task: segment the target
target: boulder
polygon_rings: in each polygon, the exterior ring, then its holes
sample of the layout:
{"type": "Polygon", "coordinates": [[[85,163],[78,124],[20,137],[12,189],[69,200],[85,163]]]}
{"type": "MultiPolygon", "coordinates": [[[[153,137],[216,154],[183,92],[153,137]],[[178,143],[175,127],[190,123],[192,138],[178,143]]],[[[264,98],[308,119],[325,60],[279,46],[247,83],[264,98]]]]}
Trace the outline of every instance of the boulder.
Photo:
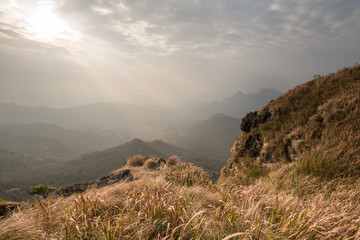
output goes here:
{"type": "Polygon", "coordinates": [[[107,175],[107,176],[99,178],[94,184],[96,188],[99,188],[113,184],[123,181],[132,181],[133,179],[133,177],[130,172],[130,169],[126,169],[116,173],[107,175]]]}
{"type": "Polygon", "coordinates": [[[256,133],[253,135],[249,135],[246,139],[244,143],[244,148],[249,150],[248,155],[250,157],[255,157],[259,155],[259,151],[258,144],[260,141],[261,137],[260,133],[256,133]]]}
{"type": "Polygon", "coordinates": [[[81,193],[87,190],[92,184],[93,183],[86,183],[82,184],[77,184],[70,186],[67,187],[55,193],[61,195],[62,195],[66,197],[71,195],[75,193],[81,193]]]}
{"type": "Polygon", "coordinates": [[[257,111],[248,113],[242,120],[241,125],[240,127],[242,131],[247,132],[247,133],[251,131],[252,128],[256,128],[260,125],[259,124],[265,123],[271,116],[271,114],[268,109],[266,109],[260,114],[259,115],[257,111]]]}
{"type": "Polygon", "coordinates": [[[241,125],[241,127],[240,127],[242,131],[246,132],[250,132],[251,128],[255,127],[254,126],[254,122],[256,119],[257,115],[257,111],[253,112],[251,112],[246,115],[242,120],[241,125]]]}
{"type": "Polygon", "coordinates": [[[19,206],[21,205],[19,203],[11,202],[1,202],[0,205],[0,217],[4,216],[11,212],[11,211],[15,209],[19,206]]]}
{"type": "Polygon", "coordinates": [[[106,176],[100,178],[95,181],[81,184],[77,184],[70,186],[67,187],[55,193],[57,195],[69,196],[75,193],[81,193],[87,190],[88,188],[93,187],[99,188],[103,187],[123,181],[131,181],[133,180],[133,176],[131,174],[130,169],[126,169],[116,173],[112,173],[106,176]]]}

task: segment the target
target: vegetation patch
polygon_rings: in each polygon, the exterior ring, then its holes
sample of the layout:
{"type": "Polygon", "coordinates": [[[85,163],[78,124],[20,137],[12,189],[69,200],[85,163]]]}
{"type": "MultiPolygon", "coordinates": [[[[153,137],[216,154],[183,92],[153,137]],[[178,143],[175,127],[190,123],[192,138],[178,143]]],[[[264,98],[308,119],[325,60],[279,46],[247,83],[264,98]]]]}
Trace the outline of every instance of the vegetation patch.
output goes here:
{"type": "Polygon", "coordinates": [[[154,158],[154,156],[146,154],[142,154],[140,155],[136,155],[128,159],[126,163],[127,166],[138,167],[143,166],[146,161],[150,159],[154,158]]]}

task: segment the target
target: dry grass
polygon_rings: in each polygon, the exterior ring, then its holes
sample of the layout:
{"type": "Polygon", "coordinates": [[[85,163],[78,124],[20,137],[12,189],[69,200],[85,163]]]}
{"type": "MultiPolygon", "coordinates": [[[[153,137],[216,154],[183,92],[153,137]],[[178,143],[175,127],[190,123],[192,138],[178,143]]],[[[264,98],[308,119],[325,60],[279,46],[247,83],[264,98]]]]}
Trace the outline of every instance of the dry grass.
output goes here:
{"type": "Polygon", "coordinates": [[[329,182],[322,185],[316,185],[317,180],[312,178],[292,179],[283,176],[296,166],[291,164],[273,169],[269,178],[264,178],[253,185],[246,187],[234,186],[217,189],[213,186],[202,185],[188,186],[167,180],[163,174],[169,169],[158,171],[158,177],[138,179],[132,182],[126,182],[105,188],[99,191],[89,189],[86,193],[65,198],[49,199],[32,204],[26,203],[21,210],[0,222],[0,239],[222,239],[233,234],[238,236],[231,239],[359,239],[360,213],[360,180],[352,183],[343,183],[329,182]],[[287,189],[280,188],[274,181],[288,185],[287,189]],[[290,187],[293,181],[299,186],[290,187]]]}
{"type": "Polygon", "coordinates": [[[146,154],[142,154],[140,155],[136,155],[128,159],[126,163],[126,166],[131,167],[138,167],[143,166],[148,159],[154,158],[154,156],[146,154]]]}
{"type": "Polygon", "coordinates": [[[178,165],[177,164],[180,160],[180,158],[178,156],[174,155],[172,156],[171,156],[167,159],[166,164],[166,165],[171,167],[172,166],[178,165]]]}
{"type": "Polygon", "coordinates": [[[233,153],[222,173],[220,181],[247,185],[252,184],[260,177],[269,174],[265,165],[260,163],[262,158],[247,158],[247,150],[243,148],[245,140],[248,136],[258,131],[261,135],[261,139],[259,149],[263,155],[267,156],[267,162],[289,163],[290,159],[285,151],[291,142],[297,153],[296,160],[302,163],[297,166],[297,173],[319,177],[324,180],[330,180],[336,178],[345,178],[352,177],[357,179],[360,175],[360,130],[360,65],[350,68],[346,68],[336,73],[317,78],[294,88],[266,105],[260,112],[269,109],[273,116],[264,124],[260,124],[258,128],[253,130],[249,133],[245,133],[236,141],[232,150],[233,153]]]}

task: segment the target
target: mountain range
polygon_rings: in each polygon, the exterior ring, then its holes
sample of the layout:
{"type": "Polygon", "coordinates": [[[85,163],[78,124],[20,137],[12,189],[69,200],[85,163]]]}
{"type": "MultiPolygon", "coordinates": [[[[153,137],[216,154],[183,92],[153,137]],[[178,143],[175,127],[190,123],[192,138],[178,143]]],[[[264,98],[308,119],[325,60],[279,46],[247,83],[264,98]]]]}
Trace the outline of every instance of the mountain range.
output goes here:
{"type": "MultiPolygon", "coordinates": [[[[185,157],[168,156],[172,154],[183,154],[183,150],[161,141],[144,142],[138,138],[123,145],[102,151],[86,154],[77,159],[63,163],[62,167],[47,171],[50,180],[55,174],[67,176],[62,181],[79,180],[80,175],[76,176],[74,172],[97,181],[67,195],[58,193],[46,198],[45,194],[36,201],[17,203],[7,203],[0,199],[1,206],[11,208],[13,212],[0,219],[0,239],[195,239],[360,239],[360,95],[360,66],[356,65],[325,76],[319,76],[288,91],[262,107],[249,112],[241,120],[241,134],[235,141],[231,150],[231,155],[222,169],[220,178],[215,184],[203,169],[180,159],[191,160],[185,157]],[[125,157],[142,152],[159,155],[154,157],[133,156],[125,162],[125,157]],[[112,172],[96,180],[98,174],[106,170],[112,172]]],[[[14,159],[17,155],[7,149],[0,149],[0,154],[9,155],[9,159],[14,159]]],[[[208,122],[224,121],[224,115],[219,114],[208,122]]],[[[39,170],[31,174],[32,179],[47,174],[39,170]]],[[[66,189],[75,190],[84,185],[74,185],[66,189]]],[[[6,187],[19,180],[14,178],[7,182],[6,187]]]]}
{"type": "Polygon", "coordinates": [[[174,154],[178,155],[184,160],[193,162],[202,167],[215,179],[219,176],[220,169],[226,164],[226,159],[230,157],[232,144],[240,134],[240,119],[220,113],[223,109],[229,113],[233,108],[235,115],[241,115],[241,106],[258,104],[262,100],[264,105],[275,94],[280,94],[275,90],[265,89],[255,94],[249,94],[239,93],[222,101],[206,104],[196,105],[196,110],[181,111],[167,109],[155,106],[136,106],[108,103],[102,103],[92,104],[70,108],[58,109],[43,107],[29,107],[12,104],[0,104],[0,163],[3,167],[0,177],[0,195],[11,200],[20,200],[27,197],[26,191],[31,185],[42,183],[58,186],[63,186],[93,179],[102,175],[114,168],[119,168],[125,163],[126,159],[134,155],[148,153],[164,158],[174,154]],[[210,113],[210,118],[199,119],[205,116],[210,113]],[[194,116],[189,120],[188,115],[194,116]]]}

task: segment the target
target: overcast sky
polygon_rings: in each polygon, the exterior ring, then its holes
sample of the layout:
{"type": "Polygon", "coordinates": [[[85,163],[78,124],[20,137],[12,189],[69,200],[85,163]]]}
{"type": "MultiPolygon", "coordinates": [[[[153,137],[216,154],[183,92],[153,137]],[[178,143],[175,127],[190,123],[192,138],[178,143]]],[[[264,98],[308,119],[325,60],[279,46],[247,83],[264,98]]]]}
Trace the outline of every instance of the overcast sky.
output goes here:
{"type": "Polygon", "coordinates": [[[273,88],[284,91],[310,79],[316,74],[327,74],[360,61],[360,0],[354,0],[146,0],[66,0],[60,1],[0,0],[0,102],[39,106],[65,107],[94,102],[117,102],[168,105],[187,102],[220,100],[241,91],[250,93],[265,88],[273,88]]]}

